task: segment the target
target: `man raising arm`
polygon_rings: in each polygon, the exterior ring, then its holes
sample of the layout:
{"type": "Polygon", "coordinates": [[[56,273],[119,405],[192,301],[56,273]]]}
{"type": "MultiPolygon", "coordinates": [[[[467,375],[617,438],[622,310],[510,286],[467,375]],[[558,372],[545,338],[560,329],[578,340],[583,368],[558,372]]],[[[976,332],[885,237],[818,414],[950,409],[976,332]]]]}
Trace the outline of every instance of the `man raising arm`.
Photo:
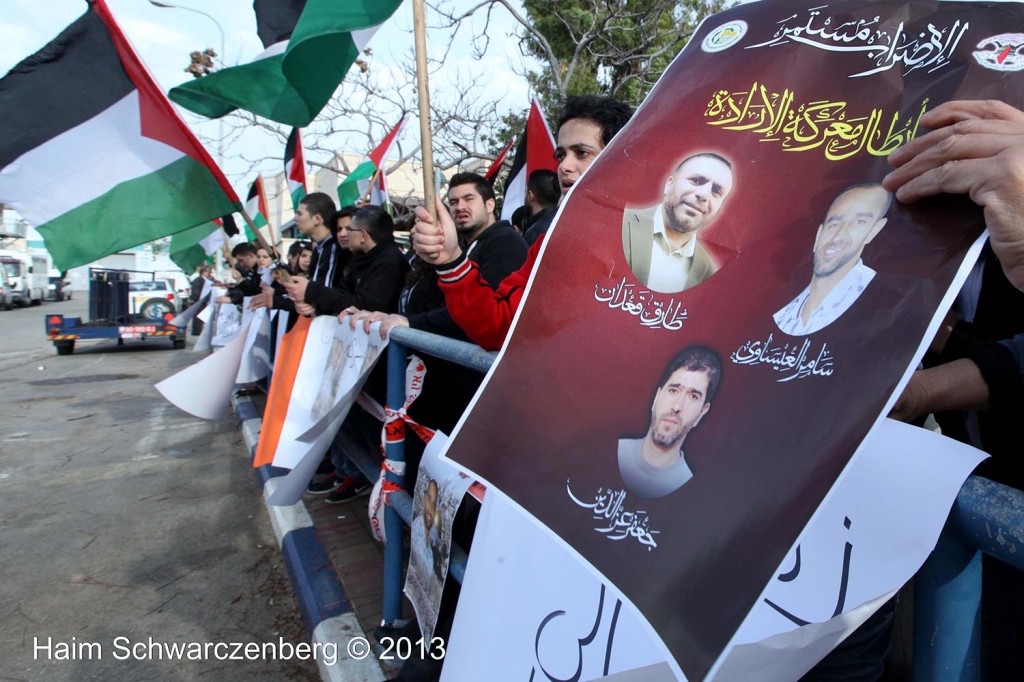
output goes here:
{"type": "MultiPolygon", "coordinates": [[[[417,207],[417,221],[413,230],[413,244],[420,257],[437,268],[440,286],[445,295],[447,307],[452,317],[474,342],[489,350],[500,348],[509,329],[544,239],[540,238],[531,246],[523,266],[493,288],[484,280],[475,264],[468,260],[459,246],[454,223],[438,198],[437,205],[438,224],[434,224],[426,210],[417,207]]],[[[592,163],[599,153],[628,121],[633,112],[628,106],[611,98],[595,96],[568,97],[558,122],[556,156],[559,162],[558,177],[563,197],[592,163]]]]}

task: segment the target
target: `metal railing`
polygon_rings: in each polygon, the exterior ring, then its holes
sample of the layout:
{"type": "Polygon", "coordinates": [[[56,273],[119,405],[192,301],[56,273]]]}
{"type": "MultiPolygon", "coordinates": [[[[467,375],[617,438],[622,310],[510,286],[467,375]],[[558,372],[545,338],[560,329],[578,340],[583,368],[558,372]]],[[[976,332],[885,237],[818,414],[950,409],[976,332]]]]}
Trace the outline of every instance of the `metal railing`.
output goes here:
{"type": "MultiPolygon", "coordinates": [[[[981,573],[982,552],[1024,571],[1024,492],[977,476],[970,476],[962,487],[935,549],[915,577],[913,677],[917,682],[934,682],[979,680],[981,573]]],[[[392,406],[404,404],[407,354],[410,349],[486,373],[498,355],[468,343],[403,327],[392,330],[388,353],[387,404],[392,406]]],[[[403,553],[402,524],[411,526],[412,498],[404,489],[390,494],[385,513],[385,571],[383,591],[383,615],[385,623],[393,623],[401,618],[403,553]]],[[[448,574],[461,583],[465,572],[467,553],[453,543],[448,574]]],[[[373,479],[379,471],[380,458],[363,452],[353,459],[373,479]]],[[[404,443],[387,443],[387,458],[404,462],[404,443]]],[[[387,479],[404,488],[404,477],[387,472],[387,479]]]]}
{"type": "Polygon", "coordinates": [[[982,553],[1024,571],[1024,492],[977,476],[970,476],[961,488],[936,547],[915,578],[914,593],[914,646],[913,677],[918,682],[970,681],[980,679],[980,632],[982,553]]]}
{"type": "MultiPolygon", "coordinates": [[[[497,354],[488,352],[473,344],[407,328],[398,328],[391,331],[387,355],[387,405],[394,407],[405,403],[405,376],[408,351],[412,350],[449,361],[484,373],[488,371],[497,354]]],[[[385,479],[403,488],[389,494],[384,514],[384,533],[386,541],[384,553],[383,625],[391,625],[400,620],[402,609],[402,576],[405,558],[403,547],[403,525],[410,526],[412,518],[412,497],[405,489],[404,477],[388,471],[385,479]]],[[[352,462],[372,481],[378,478],[381,464],[380,457],[348,437],[342,432],[339,436],[339,445],[352,462]]],[[[461,584],[468,556],[465,551],[453,543],[448,574],[461,584]]],[[[405,446],[403,442],[390,442],[386,444],[386,458],[395,462],[405,462],[405,446]]]]}

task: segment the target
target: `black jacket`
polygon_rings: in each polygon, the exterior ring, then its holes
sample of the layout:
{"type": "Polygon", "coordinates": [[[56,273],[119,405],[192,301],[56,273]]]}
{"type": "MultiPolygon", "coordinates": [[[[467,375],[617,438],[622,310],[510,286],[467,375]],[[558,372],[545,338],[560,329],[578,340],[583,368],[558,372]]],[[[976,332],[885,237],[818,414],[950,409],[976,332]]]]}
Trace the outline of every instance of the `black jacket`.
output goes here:
{"type": "MultiPolygon", "coordinates": [[[[309,268],[309,281],[317,282],[331,288],[341,288],[344,284],[344,280],[352,255],[350,251],[341,247],[332,234],[314,246],[309,268]]],[[[273,299],[273,308],[295,312],[294,302],[288,297],[284,288],[275,282],[273,286],[275,293],[273,299]]]]}
{"type": "Polygon", "coordinates": [[[374,247],[371,251],[354,255],[351,264],[339,287],[331,288],[319,282],[312,281],[308,284],[304,300],[315,307],[317,315],[336,315],[351,306],[364,310],[390,313],[397,312],[399,297],[408,267],[407,261],[395,243],[389,240],[374,247]]]}
{"type": "Polygon", "coordinates": [[[536,214],[529,217],[524,221],[524,232],[523,236],[528,246],[532,246],[535,241],[542,235],[546,233],[557,212],[557,206],[545,208],[536,214]]]}
{"type": "Polygon", "coordinates": [[[248,296],[253,296],[261,293],[261,279],[258,268],[247,269],[239,265],[236,269],[243,278],[241,282],[229,288],[227,294],[233,304],[238,305],[242,303],[244,298],[248,296]]]}

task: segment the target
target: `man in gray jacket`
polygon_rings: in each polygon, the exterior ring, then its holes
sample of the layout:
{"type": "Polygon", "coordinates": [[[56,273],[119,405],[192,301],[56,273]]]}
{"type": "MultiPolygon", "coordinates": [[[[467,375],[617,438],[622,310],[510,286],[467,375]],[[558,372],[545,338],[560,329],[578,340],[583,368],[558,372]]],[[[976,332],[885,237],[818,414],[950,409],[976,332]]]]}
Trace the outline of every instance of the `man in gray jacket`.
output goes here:
{"type": "Polygon", "coordinates": [[[699,231],[714,218],[733,186],[732,166],[728,160],[714,153],[706,152],[689,156],[680,163],[666,181],[663,202],[651,207],[638,209],[626,208],[623,219],[623,247],[625,256],[632,272],[645,287],[661,293],[677,293],[701,283],[717,271],[717,266],[698,241],[699,231]]]}

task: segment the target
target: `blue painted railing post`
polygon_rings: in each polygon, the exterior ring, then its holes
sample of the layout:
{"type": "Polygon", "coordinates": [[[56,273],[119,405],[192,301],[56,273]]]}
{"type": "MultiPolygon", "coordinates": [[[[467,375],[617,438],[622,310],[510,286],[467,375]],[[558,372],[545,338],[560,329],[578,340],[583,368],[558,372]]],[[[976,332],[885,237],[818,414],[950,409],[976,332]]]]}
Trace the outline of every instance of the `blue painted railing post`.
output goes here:
{"type": "MultiPolygon", "coordinates": [[[[383,616],[385,626],[392,625],[401,618],[402,608],[402,573],[404,554],[404,544],[403,522],[398,513],[391,507],[386,505],[384,509],[384,532],[386,543],[384,554],[383,616]]],[[[396,410],[403,406],[406,398],[405,391],[405,378],[407,359],[407,351],[405,346],[391,339],[388,346],[387,369],[387,407],[396,410]]],[[[386,443],[386,457],[395,462],[404,462],[404,441],[386,443]]],[[[386,480],[404,487],[404,476],[387,471],[386,480]]]]}
{"type": "Polygon", "coordinates": [[[935,549],[916,576],[914,586],[914,654],[913,675],[915,682],[972,682],[980,679],[979,658],[980,632],[981,566],[982,554],[978,549],[963,542],[954,529],[956,508],[938,540],[935,549]]]}

